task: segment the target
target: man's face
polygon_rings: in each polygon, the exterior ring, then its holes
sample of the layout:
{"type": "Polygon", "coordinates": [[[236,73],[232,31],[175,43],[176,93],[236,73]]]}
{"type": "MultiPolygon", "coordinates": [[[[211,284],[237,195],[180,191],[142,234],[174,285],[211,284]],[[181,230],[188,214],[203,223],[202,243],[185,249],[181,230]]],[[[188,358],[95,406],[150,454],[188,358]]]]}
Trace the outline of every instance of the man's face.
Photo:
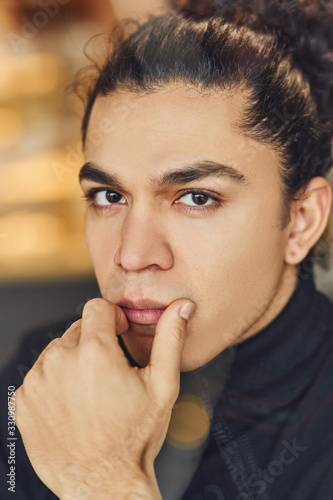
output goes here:
{"type": "MultiPolygon", "coordinates": [[[[278,313],[273,299],[281,290],[285,273],[284,252],[287,240],[286,231],[281,230],[282,188],[278,167],[278,155],[272,148],[247,138],[237,129],[244,103],[242,94],[205,95],[184,86],[166,89],[150,95],[136,95],[128,91],[98,98],[93,108],[86,141],[86,160],[95,168],[117,177],[122,186],[114,186],[87,170],[81,182],[85,195],[92,187],[101,189],[88,204],[86,222],[86,238],[102,296],[116,305],[124,299],[135,301],[147,299],[167,305],[179,298],[190,298],[196,305],[196,310],[188,325],[181,366],[182,371],[192,370],[207,363],[227,347],[260,330],[278,313]],[[198,167],[198,162],[214,162],[227,166],[220,175],[197,178],[174,178],[162,184],[157,183],[166,173],[198,167]],[[186,193],[185,190],[196,190],[204,193],[186,193]]],[[[130,328],[122,337],[130,354],[143,367],[148,363],[156,325],[129,321],[130,328]]]]}

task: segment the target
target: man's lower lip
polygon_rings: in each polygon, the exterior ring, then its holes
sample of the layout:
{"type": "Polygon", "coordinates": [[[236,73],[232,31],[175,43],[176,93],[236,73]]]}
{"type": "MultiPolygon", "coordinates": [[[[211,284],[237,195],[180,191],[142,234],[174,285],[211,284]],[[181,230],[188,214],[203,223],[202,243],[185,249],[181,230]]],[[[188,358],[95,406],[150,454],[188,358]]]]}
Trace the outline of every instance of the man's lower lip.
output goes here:
{"type": "Polygon", "coordinates": [[[156,324],[163,313],[165,309],[149,309],[145,310],[141,309],[130,309],[125,307],[121,307],[129,320],[136,323],[145,324],[156,324]]]}

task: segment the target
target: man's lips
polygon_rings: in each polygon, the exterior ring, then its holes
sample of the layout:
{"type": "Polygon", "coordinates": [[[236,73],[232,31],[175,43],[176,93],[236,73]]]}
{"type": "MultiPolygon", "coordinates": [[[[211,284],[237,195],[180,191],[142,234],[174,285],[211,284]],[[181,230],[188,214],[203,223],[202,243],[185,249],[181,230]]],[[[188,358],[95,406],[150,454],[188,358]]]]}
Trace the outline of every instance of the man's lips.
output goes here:
{"type": "Polygon", "coordinates": [[[163,313],[165,309],[133,309],[125,307],[120,306],[123,310],[125,312],[126,316],[129,321],[141,324],[156,324],[163,313]]]}
{"type": "Polygon", "coordinates": [[[127,299],[122,299],[117,305],[122,308],[125,313],[128,320],[136,323],[143,324],[156,324],[161,316],[163,312],[168,306],[172,302],[166,303],[162,303],[148,299],[142,299],[134,301],[127,299]]]}

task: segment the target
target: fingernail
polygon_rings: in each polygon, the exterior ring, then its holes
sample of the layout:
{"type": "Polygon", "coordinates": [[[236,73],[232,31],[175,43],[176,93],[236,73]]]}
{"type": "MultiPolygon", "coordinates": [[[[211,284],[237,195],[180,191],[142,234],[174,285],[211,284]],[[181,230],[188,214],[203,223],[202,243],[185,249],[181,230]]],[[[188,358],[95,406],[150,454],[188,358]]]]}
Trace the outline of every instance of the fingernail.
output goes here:
{"type": "Polygon", "coordinates": [[[194,313],[196,306],[194,303],[189,302],[184,305],[181,308],[179,312],[180,317],[181,317],[186,320],[189,320],[193,313],[194,313]]]}

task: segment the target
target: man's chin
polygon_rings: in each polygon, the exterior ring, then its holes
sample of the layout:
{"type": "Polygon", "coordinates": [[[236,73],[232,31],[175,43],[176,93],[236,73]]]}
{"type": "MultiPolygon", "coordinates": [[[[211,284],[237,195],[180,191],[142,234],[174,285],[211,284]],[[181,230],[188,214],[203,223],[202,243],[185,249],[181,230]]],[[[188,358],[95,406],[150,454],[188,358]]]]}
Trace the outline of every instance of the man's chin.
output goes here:
{"type": "Polygon", "coordinates": [[[131,331],[133,335],[155,335],[156,325],[157,324],[143,324],[137,323],[130,321],[129,324],[130,326],[126,333],[131,331]]]}
{"type": "MultiPolygon", "coordinates": [[[[143,325],[130,322],[130,327],[121,337],[129,354],[133,359],[141,368],[145,368],[149,364],[156,328],[156,324],[152,325],[143,325]]],[[[181,372],[185,372],[197,368],[200,364],[196,366],[187,365],[182,359],[181,368],[181,372]]]]}
{"type": "Polygon", "coordinates": [[[131,356],[139,366],[143,368],[143,367],[147,366],[149,362],[155,334],[156,325],[143,325],[139,324],[131,323],[129,328],[121,337],[125,345],[127,350],[131,356]]]}

